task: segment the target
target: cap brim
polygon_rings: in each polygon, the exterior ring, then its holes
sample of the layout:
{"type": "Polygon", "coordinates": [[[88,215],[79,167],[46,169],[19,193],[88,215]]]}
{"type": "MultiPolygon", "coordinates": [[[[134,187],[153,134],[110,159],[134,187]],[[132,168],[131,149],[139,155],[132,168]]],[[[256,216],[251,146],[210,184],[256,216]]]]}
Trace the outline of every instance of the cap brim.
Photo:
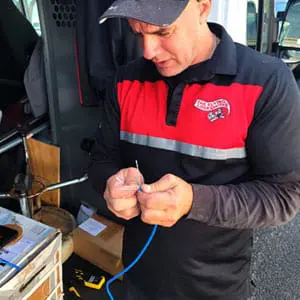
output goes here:
{"type": "Polygon", "coordinates": [[[173,23],[180,15],[188,4],[189,0],[180,0],[176,1],[176,5],[174,5],[174,0],[169,0],[159,1],[159,5],[154,1],[149,0],[147,1],[121,0],[117,0],[109,7],[99,19],[99,23],[103,23],[106,19],[111,18],[131,18],[146,23],[158,26],[167,26],[173,23]]]}

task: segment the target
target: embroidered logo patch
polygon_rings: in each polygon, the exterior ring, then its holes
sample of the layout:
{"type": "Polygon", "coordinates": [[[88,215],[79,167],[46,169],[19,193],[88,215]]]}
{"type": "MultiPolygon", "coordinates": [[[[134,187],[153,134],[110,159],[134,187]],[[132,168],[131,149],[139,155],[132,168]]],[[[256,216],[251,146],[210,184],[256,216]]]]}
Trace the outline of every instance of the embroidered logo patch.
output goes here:
{"type": "Polygon", "coordinates": [[[194,106],[198,109],[208,113],[207,118],[208,116],[209,121],[213,122],[219,119],[223,119],[224,118],[230,114],[230,106],[229,102],[225,99],[219,99],[212,101],[206,101],[199,99],[197,99],[194,104],[194,106]]]}

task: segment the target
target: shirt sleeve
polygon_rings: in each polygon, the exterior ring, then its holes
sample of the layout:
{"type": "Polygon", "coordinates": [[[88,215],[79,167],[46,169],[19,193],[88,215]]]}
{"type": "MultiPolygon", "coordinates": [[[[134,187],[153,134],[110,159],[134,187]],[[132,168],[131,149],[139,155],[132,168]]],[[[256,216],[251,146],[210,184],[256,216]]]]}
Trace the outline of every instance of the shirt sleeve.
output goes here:
{"type": "Polygon", "coordinates": [[[105,101],[103,102],[103,106],[100,112],[100,118],[95,136],[95,145],[92,150],[88,173],[89,179],[95,191],[102,195],[105,189],[107,179],[121,169],[121,164],[119,144],[120,138],[120,114],[116,91],[116,81],[114,80],[109,86],[106,91],[105,101]]]}
{"type": "Polygon", "coordinates": [[[187,218],[205,222],[210,225],[232,228],[255,228],[278,225],[289,221],[297,214],[300,204],[300,94],[291,71],[282,63],[269,78],[256,105],[254,118],[249,128],[246,143],[246,150],[250,168],[251,180],[239,184],[217,185],[193,185],[194,196],[192,208],[187,218]]]}

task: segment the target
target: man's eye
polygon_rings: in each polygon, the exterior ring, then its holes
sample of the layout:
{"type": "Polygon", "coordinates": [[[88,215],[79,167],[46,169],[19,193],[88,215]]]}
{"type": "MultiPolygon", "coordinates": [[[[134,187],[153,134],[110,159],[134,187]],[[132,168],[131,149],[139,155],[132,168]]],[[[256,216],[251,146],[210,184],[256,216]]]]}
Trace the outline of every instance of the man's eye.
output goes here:
{"type": "Polygon", "coordinates": [[[160,36],[167,36],[171,33],[169,32],[161,32],[157,34],[160,36]]]}

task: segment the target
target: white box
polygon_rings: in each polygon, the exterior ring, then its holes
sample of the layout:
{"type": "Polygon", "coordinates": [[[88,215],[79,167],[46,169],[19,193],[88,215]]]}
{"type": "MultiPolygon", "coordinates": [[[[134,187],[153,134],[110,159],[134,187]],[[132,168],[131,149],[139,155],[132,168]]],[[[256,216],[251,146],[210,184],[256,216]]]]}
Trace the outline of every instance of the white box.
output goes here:
{"type": "MultiPolygon", "coordinates": [[[[5,247],[5,250],[17,249],[24,250],[9,261],[23,268],[19,271],[6,266],[0,268],[0,278],[1,282],[0,289],[0,300],[17,300],[21,299],[36,300],[44,300],[48,299],[52,300],[61,299],[63,294],[62,275],[61,250],[62,236],[60,231],[46,225],[4,209],[0,207],[0,224],[7,224],[16,223],[23,228],[23,238],[13,246],[5,247]],[[30,242],[27,248],[23,246],[25,240],[30,238],[30,242]],[[3,222],[5,213],[7,222],[3,222]]],[[[2,257],[9,258],[9,254],[2,253],[2,257]]]]}

